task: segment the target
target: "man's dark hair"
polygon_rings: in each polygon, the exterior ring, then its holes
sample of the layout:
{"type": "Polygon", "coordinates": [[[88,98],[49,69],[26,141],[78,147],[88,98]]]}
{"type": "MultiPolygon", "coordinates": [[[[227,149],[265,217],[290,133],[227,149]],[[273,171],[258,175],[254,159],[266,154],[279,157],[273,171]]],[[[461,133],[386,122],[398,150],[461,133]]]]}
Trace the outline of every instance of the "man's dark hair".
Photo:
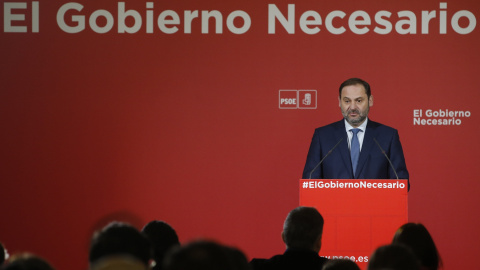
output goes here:
{"type": "Polygon", "coordinates": [[[95,234],[92,240],[89,255],[89,261],[91,264],[100,259],[110,256],[130,256],[137,259],[147,265],[151,256],[151,248],[149,240],[134,227],[128,224],[119,222],[112,222],[105,227],[99,232],[95,234]]]}
{"type": "Polygon", "coordinates": [[[322,215],[313,207],[305,207],[301,206],[296,208],[289,213],[284,223],[283,233],[284,241],[288,248],[295,248],[312,250],[315,246],[316,243],[322,235],[324,222],[322,215]]]}
{"type": "Polygon", "coordinates": [[[341,84],[339,88],[339,97],[341,97],[342,89],[347,86],[356,85],[360,84],[361,85],[363,86],[366,92],[368,98],[370,98],[371,94],[371,92],[370,85],[365,81],[359,78],[352,78],[348,79],[341,84]]]}
{"type": "Polygon", "coordinates": [[[153,251],[153,258],[156,263],[154,269],[161,269],[162,262],[165,255],[168,250],[172,247],[180,245],[179,239],[176,232],[170,225],[163,221],[154,220],[150,222],[142,229],[142,233],[149,239],[152,245],[153,251]]]}
{"type": "Polygon", "coordinates": [[[368,265],[367,270],[381,270],[385,269],[398,270],[420,270],[420,266],[418,261],[412,251],[407,247],[403,245],[395,244],[388,245],[382,246],[375,250],[371,257],[368,265]]]}

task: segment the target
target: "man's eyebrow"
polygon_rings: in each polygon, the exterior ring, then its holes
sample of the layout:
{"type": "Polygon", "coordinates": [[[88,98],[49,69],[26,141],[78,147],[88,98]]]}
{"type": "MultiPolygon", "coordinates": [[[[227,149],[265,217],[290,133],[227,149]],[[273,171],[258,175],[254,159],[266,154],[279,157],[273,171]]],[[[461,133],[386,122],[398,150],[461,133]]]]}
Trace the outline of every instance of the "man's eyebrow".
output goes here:
{"type": "Polygon", "coordinates": [[[360,100],[364,99],[364,97],[360,97],[352,98],[346,96],[342,98],[344,99],[353,100],[351,99],[356,100],[360,100]]]}

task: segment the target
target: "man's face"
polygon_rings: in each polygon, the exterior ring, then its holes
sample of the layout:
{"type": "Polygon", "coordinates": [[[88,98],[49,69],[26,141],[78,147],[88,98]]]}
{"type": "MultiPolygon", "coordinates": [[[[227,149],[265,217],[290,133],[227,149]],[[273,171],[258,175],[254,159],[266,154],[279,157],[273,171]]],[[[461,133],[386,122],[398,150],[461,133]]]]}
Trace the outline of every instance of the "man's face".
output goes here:
{"type": "Polygon", "coordinates": [[[368,115],[369,110],[370,106],[373,106],[373,96],[367,97],[365,89],[361,84],[346,86],[342,89],[341,94],[339,98],[339,105],[341,109],[343,115],[347,122],[354,127],[360,126],[365,120],[368,115]]]}

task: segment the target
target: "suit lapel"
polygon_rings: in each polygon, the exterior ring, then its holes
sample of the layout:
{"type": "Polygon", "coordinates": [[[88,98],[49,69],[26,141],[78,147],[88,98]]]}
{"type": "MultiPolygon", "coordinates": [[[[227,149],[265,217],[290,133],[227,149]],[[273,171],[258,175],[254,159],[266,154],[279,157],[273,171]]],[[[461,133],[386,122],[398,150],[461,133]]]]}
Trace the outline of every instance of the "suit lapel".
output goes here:
{"type": "MultiPolygon", "coordinates": [[[[348,137],[346,131],[344,120],[341,120],[337,126],[336,133],[336,138],[343,138],[343,140],[339,146],[339,150],[346,169],[348,170],[349,176],[350,174],[352,179],[353,177],[353,171],[350,154],[350,151],[348,147],[348,137]]],[[[339,168],[341,167],[340,165],[339,168]]]]}
{"type": "Polygon", "coordinates": [[[373,146],[374,146],[374,142],[373,137],[374,139],[376,135],[376,131],[375,126],[373,121],[369,120],[368,121],[362,146],[357,167],[355,178],[358,178],[361,174],[364,167],[367,162],[369,156],[373,146]]]}

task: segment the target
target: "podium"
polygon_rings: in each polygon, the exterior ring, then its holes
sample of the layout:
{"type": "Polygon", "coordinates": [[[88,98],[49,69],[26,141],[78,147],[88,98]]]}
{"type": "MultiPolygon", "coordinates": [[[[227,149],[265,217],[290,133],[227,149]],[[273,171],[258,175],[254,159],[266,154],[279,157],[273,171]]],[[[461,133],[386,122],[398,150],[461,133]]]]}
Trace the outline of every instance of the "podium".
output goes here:
{"type": "Polygon", "coordinates": [[[299,192],[300,206],[308,206],[315,207],[322,215],[325,221],[320,256],[331,258],[347,258],[356,262],[362,269],[366,269],[370,256],[377,247],[391,243],[395,231],[402,225],[408,222],[408,184],[406,180],[333,179],[301,179],[299,192]]]}

